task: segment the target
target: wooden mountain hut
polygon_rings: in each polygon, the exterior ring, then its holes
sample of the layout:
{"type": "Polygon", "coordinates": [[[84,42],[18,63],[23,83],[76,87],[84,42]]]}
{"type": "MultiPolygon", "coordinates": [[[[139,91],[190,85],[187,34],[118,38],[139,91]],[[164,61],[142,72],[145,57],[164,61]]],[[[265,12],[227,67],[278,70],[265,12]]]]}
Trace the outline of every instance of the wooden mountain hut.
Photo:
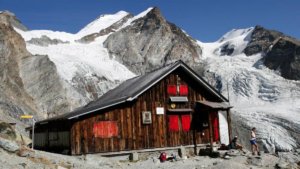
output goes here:
{"type": "Polygon", "coordinates": [[[199,145],[217,143],[228,143],[231,135],[230,117],[228,100],[217,91],[182,61],[178,61],[144,75],[135,77],[124,82],[115,88],[109,91],[97,100],[90,103],[72,112],[41,121],[37,122],[35,126],[34,148],[47,151],[77,155],[89,153],[97,153],[118,152],[136,150],[167,148],[180,146],[199,145]]]}

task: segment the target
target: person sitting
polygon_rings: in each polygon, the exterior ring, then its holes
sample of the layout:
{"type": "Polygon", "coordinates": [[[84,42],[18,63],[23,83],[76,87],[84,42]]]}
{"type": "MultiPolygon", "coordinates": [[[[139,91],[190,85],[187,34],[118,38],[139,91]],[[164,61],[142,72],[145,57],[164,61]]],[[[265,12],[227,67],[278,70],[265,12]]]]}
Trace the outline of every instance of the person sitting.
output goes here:
{"type": "Polygon", "coordinates": [[[228,149],[237,149],[242,150],[243,148],[243,146],[237,142],[238,138],[238,136],[235,136],[231,141],[229,145],[228,144],[228,149]]]}

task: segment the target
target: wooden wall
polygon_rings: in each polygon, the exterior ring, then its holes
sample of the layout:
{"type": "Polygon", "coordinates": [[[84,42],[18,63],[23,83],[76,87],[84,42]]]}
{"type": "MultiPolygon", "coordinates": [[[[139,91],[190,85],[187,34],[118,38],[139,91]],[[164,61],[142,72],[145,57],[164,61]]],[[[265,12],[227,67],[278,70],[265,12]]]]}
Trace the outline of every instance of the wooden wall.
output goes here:
{"type": "MultiPolygon", "coordinates": [[[[192,124],[190,132],[185,132],[181,131],[177,132],[173,132],[169,131],[168,122],[168,110],[170,107],[169,96],[167,92],[167,86],[176,84],[178,78],[180,78],[182,84],[188,84],[188,98],[189,102],[185,103],[176,104],[176,108],[190,108],[194,109],[195,101],[209,98],[210,101],[220,101],[212,97],[212,94],[207,93],[205,89],[199,85],[179,69],[165,78],[140,96],[137,100],[130,104],[125,104],[103,111],[96,112],[83,117],[74,122],[71,128],[71,154],[77,154],[118,151],[129,150],[134,150],[151,148],[168,147],[183,145],[192,145],[194,138],[197,144],[205,143],[209,143],[209,129],[207,128],[199,127],[197,123],[192,124]],[[98,138],[94,136],[93,129],[93,125],[100,121],[117,121],[119,135],[111,138],[98,138]],[[151,111],[152,123],[150,124],[142,124],[142,111],[151,111]],[[164,107],[165,111],[164,115],[156,115],[156,107],[164,107]]],[[[194,113],[202,113],[200,112],[190,112],[192,121],[198,122],[199,120],[192,119],[194,113]]],[[[204,118],[208,116],[198,115],[197,118],[204,118]]]]}

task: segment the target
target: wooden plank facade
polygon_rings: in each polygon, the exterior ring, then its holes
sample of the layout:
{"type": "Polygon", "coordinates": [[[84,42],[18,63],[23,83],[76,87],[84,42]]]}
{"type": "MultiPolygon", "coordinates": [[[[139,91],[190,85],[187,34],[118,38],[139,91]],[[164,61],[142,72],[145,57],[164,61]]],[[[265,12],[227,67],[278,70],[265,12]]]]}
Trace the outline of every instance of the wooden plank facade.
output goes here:
{"type": "Polygon", "coordinates": [[[126,102],[87,114],[67,121],[63,120],[59,120],[38,125],[36,131],[35,148],[50,151],[54,151],[58,152],[67,151],[73,155],[77,155],[89,153],[115,152],[131,150],[151,149],[154,148],[173,147],[183,145],[206,144],[211,142],[213,136],[217,134],[218,130],[213,130],[212,121],[208,120],[212,118],[212,113],[196,108],[196,101],[207,100],[221,102],[222,100],[210,92],[187,73],[180,68],[175,70],[146,90],[134,100],[130,102],[126,102]],[[169,94],[168,87],[171,85],[178,87],[180,85],[187,86],[187,93],[182,97],[187,98],[187,101],[172,102],[170,98],[175,96],[169,94]],[[146,116],[150,115],[151,120],[145,124],[143,118],[144,111],[146,116]],[[157,108],[164,112],[158,115],[157,108]],[[57,135],[52,133],[57,131],[57,135]]]}

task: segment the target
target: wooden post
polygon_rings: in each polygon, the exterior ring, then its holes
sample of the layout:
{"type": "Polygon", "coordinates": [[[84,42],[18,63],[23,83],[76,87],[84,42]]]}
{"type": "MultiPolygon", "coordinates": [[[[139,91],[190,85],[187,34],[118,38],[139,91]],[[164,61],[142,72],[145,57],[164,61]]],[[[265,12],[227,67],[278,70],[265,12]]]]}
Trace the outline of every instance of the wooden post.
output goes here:
{"type": "Polygon", "coordinates": [[[193,128],[193,138],[194,150],[194,154],[197,155],[198,155],[197,148],[196,135],[196,131],[194,127],[193,128]]]}
{"type": "Polygon", "coordinates": [[[208,112],[209,122],[209,133],[210,139],[209,137],[210,141],[210,143],[211,153],[213,150],[213,128],[212,123],[211,114],[212,113],[208,112]]]}

